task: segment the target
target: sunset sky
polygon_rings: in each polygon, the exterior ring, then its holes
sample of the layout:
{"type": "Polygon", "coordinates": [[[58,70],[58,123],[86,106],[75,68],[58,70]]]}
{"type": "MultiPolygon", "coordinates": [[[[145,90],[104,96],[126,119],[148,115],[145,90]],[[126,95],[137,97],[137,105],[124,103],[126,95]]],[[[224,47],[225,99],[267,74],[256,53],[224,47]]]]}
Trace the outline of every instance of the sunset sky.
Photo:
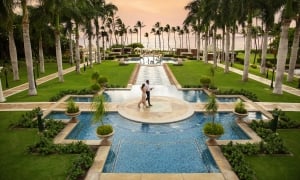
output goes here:
{"type": "Polygon", "coordinates": [[[118,7],[117,16],[119,16],[125,24],[133,28],[137,21],[141,21],[146,27],[142,29],[142,33],[149,32],[156,22],[160,22],[162,27],[168,24],[172,27],[173,26],[182,26],[182,24],[187,15],[187,11],[183,8],[192,0],[106,0],[107,3],[111,2],[118,7]]]}

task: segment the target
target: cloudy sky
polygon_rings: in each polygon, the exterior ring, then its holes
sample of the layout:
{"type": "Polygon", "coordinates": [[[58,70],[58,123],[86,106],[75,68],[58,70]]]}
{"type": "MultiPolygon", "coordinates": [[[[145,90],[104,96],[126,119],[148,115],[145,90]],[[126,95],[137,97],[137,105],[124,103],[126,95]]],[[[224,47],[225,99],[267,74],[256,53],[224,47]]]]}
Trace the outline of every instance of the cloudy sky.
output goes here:
{"type": "Polygon", "coordinates": [[[119,16],[125,24],[131,27],[135,25],[137,21],[141,21],[146,27],[141,32],[149,32],[156,22],[160,22],[162,27],[168,24],[172,27],[173,26],[182,26],[182,24],[187,15],[187,11],[183,8],[192,0],[106,0],[107,3],[111,2],[117,6],[118,8],[117,16],[119,16]]]}

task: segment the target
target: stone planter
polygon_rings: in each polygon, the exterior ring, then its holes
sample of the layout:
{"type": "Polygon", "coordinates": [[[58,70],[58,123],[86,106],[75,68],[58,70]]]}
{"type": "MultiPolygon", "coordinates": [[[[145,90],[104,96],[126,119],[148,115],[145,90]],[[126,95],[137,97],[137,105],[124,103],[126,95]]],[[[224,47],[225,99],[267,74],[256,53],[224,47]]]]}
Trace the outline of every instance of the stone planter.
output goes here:
{"type": "Polygon", "coordinates": [[[217,146],[218,145],[216,141],[216,139],[218,139],[221,135],[206,134],[205,135],[209,138],[206,142],[206,144],[210,146],[217,146]]]}
{"type": "Polygon", "coordinates": [[[100,144],[102,146],[110,146],[111,145],[111,141],[109,139],[113,136],[114,132],[114,130],[112,133],[105,135],[101,135],[97,134],[98,138],[102,140],[100,144]]]}
{"type": "Polygon", "coordinates": [[[234,111],[232,112],[236,115],[237,119],[236,118],[237,122],[241,123],[242,121],[243,123],[243,118],[247,117],[248,115],[248,113],[242,114],[238,113],[234,111]]]}
{"type": "Polygon", "coordinates": [[[79,111],[75,113],[69,113],[65,112],[66,115],[71,118],[69,122],[70,123],[74,123],[78,122],[77,115],[78,117],[81,113],[81,111],[79,111]]]}

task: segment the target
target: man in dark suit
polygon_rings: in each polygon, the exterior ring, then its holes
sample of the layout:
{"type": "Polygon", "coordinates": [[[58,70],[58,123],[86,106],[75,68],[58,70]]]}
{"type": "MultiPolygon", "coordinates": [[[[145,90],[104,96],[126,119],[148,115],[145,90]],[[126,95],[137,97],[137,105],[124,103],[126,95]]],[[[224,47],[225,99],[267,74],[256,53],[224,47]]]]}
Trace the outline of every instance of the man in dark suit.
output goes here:
{"type": "Polygon", "coordinates": [[[146,85],[145,83],[146,87],[146,95],[147,95],[146,99],[148,102],[148,106],[152,106],[152,104],[150,102],[150,91],[154,88],[150,88],[149,84],[149,80],[146,80],[146,85]]]}

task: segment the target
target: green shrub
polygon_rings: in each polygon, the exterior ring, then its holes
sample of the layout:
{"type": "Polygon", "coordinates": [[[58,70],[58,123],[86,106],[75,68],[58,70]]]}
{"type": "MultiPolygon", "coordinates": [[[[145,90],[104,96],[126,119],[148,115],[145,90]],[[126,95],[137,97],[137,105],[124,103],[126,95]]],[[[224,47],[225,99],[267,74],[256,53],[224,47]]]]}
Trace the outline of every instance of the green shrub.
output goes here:
{"type": "Polygon", "coordinates": [[[253,101],[257,102],[259,101],[256,94],[255,94],[250,91],[242,89],[240,90],[233,89],[230,89],[226,90],[220,90],[215,94],[224,95],[242,95],[253,101]]]}
{"type": "Polygon", "coordinates": [[[99,84],[98,83],[94,83],[96,84],[91,85],[90,89],[91,87],[91,90],[95,91],[99,91],[101,88],[99,84]]]}
{"type": "Polygon", "coordinates": [[[75,113],[79,112],[79,108],[76,104],[73,99],[70,99],[67,104],[67,107],[66,112],[69,113],[75,113]]]}
{"type": "Polygon", "coordinates": [[[92,90],[90,89],[85,89],[87,88],[79,90],[71,89],[63,90],[61,91],[57,94],[49,99],[50,102],[54,102],[57,101],[66,95],[74,94],[79,95],[93,94],[92,90]]]}
{"type": "Polygon", "coordinates": [[[256,64],[251,64],[250,67],[254,68],[252,69],[257,69],[257,65],[256,64]]]}
{"type": "Polygon", "coordinates": [[[245,157],[243,153],[240,148],[240,147],[244,145],[237,146],[232,144],[234,143],[231,142],[226,145],[227,146],[222,146],[222,151],[224,155],[227,159],[231,165],[233,169],[239,178],[239,179],[244,180],[250,180],[255,179],[254,176],[254,172],[250,167],[248,163],[246,162],[245,157]]]}
{"type": "Polygon", "coordinates": [[[222,125],[217,123],[206,123],[204,126],[203,130],[205,134],[212,135],[220,135],[224,134],[224,129],[222,125]]]}
{"type": "Polygon", "coordinates": [[[26,113],[22,114],[18,121],[11,123],[10,123],[9,127],[12,128],[33,128],[37,127],[37,121],[33,121],[34,117],[35,119],[37,115],[37,113],[41,111],[40,107],[38,107],[29,112],[24,112],[26,113]]]}
{"type": "Polygon", "coordinates": [[[67,179],[74,180],[80,179],[84,179],[83,175],[85,174],[86,170],[88,170],[91,166],[93,162],[93,156],[91,154],[87,153],[82,153],[78,158],[73,161],[71,166],[68,170],[67,172],[68,176],[67,179]]]}
{"type": "Polygon", "coordinates": [[[211,79],[207,76],[203,76],[200,78],[200,82],[203,87],[208,87],[211,82],[211,79]]]}
{"type": "Polygon", "coordinates": [[[246,114],[247,112],[247,110],[245,108],[244,102],[240,100],[238,100],[235,105],[234,110],[236,113],[242,114],[246,114]]]}
{"type": "Polygon", "coordinates": [[[98,127],[97,130],[97,134],[102,135],[107,135],[113,132],[113,127],[110,125],[102,125],[98,127]]]}

